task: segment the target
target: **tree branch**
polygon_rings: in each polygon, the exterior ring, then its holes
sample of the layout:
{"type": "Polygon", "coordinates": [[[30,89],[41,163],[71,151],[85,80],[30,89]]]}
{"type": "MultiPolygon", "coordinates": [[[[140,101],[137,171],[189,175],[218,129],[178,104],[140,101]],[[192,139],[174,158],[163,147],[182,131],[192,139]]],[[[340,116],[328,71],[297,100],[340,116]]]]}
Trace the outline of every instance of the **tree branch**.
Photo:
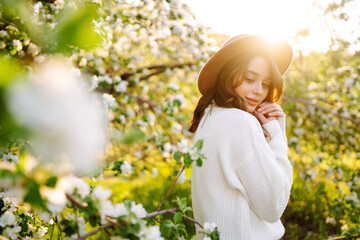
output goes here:
{"type": "Polygon", "coordinates": [[[103,230],[114,226],[114,224],[110,222],[110,223],[104,225],[82,236],[78,237],[78,240],[84,240],[88,237],[97,233],[98,232],[103,230]]]}
{"type": "MultiPolygon", "coordinates": [[[[336,237],[334,238],[330,238],[326,240],[341,240],[349,238],[347,237],[336,237]]],[[[360,238],[360,234],[357,234],[349,236],[354,239],[358,238],[359,236],[360,238]]]]}
{"type": "Polygon", "coordinates": [[[357,125],[358,126],[360,126],[360,120],[357,120],[343,115],[339,113],[334,112],[327,108],[316,104],[311,101],[312,100],[299,98],[284,96],[281,98],[285,101],[289,101],[290,100],[296,102],[302,103],[306,105],[310,105],[322,111],[333,115],[350,121],[357,125]]]}
{"type": "Polygon", "coordinates": [[[182,213],[182,217],[198,225],[199,225],[199,228],[200,226],[203,230],[203,226],[199,223],[201,222],[196,221],[196,220],[189,217],[183,214],[182,213]]]}
{"type": "Polygon", "coordinates": [[[137,95],[129,93],[130,92],[126,92],[124,93],[131,97],[135,99],[138,103],[139,105],[142,104],[147,103],[150,107],[150,108],[153,112],[157,112],[157,108],[158,110],[162,110],[162,107],[149,100],[137,95]]]}
{"type": "Polygon", "coordinates": [[[176,213],[177,209],[178,208],[171,208],[173,209],[168,209],[160,211],[156,211],[148,214],[144,217],[144,219],[147,218],[152,218],[156,216],[161,215],[168,213],[176,213]]]}
{"type": "Polygon", "coordinates": [[[159,211],[164,203],[165,203],[170,194],[171,191],[178,179],[184,170],[185,168],[185,167],[184,165],[174,181],[173,182],[166,195],[162,202],[159,204],[156,210],[157,211],[159,211]]]}
{"type": "Polygon", "coordinates": [[[126,80],[131,76],[142,72],[144,69],[153,70],[155,69],[158,70],[153,73],[145,75],[140,78],[142,80],[149,78],[149,77],[166,71],[167,68],[171,69],[178,68],[182,68],[186,66],[191,66],[196,64],[194,63],[182,63],[184,64],[179,64],[167,65],[163,64],[155,65],[150,66],[139,69],[138,69],[134,72],[127,72],[121,75],[121,79],[126,80]]]}
{"type": "Polygon", "coordinates": [[[68,200],[70,200],[71,203],[76,206],[82,209],[85,209],[87,206],[84,204],[80,202],[75,198],[73,196],[66,193],[66,196],[68,200]]]}

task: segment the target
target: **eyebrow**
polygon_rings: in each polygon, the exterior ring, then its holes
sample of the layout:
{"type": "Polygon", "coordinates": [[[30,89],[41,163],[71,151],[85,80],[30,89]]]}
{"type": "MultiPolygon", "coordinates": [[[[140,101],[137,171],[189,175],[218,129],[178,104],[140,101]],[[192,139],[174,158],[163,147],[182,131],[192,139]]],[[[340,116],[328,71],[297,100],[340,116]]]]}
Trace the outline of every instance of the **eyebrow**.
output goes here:
{"type": "MultiPolygon", "coordinates": [[[[257,76],[258,76],[260,75],[256,72],[252,71],[247,71],[247,73],[251,73],[257,76]]],[[[271,77],[268,77],[263,80],[270,80],[271,82],[271,77]]]]}

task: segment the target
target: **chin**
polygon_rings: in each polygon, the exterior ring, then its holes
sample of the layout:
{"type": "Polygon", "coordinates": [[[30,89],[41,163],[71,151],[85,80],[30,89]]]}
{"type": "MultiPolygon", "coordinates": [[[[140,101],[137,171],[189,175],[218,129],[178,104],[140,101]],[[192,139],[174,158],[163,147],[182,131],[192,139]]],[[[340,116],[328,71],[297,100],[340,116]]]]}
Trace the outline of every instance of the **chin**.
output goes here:
{"type": "Polygon", "coordinates": [[[252,114],[253,114],[256,108],[254,107],[247,107],[246,110],[248,112],[252,114]]]}

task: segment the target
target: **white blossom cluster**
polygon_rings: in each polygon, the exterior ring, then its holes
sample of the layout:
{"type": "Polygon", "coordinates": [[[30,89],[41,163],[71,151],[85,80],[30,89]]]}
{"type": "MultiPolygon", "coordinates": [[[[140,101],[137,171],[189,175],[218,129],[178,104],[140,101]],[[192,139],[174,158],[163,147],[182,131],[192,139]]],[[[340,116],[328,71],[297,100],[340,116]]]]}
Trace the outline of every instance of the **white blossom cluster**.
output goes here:
{"type": "MultiPolygon", "coordinates": [[[[19,209],[18,208],[20,203],[18,198],[13,198],[8,196],[6,192],[0,192],[0,201],[2,201],[4,205],[0,212],[4,212],[0,216],[0,226],[2,229],[1,235],[10,239],[19,239],[19,232],[22,230],[20,225],[23,221],[18,213],[19,209]]],[[[29,228],[28,233],[30,233],[29,230],[33,232],[35,238],[42,238],[47,232],[48,228],[43,226],[35,227],[29,222],[27,222],[28,228],[29,228]]],[[[33,217],[31,213],[25,212],[23,213],[28,216],[33,217]]]]}
{"type": "MultiPolygon", "coordinates": [[[[49,59],[47,63],[39,65],[31,77],[26,83],[20,82],[14,82],[10,88],[9,101],[9,106],[13,114],[18,120],[22,124],[27,127],[34,133],[31,138],[32,146],[37,155],[48,161],[59,161],[58,156],[65,155],[67,163],[73,168],[75,172],[84,173],[92,170],[99,165],[99,154],[103,152],[107,142],[106,130],[107,124],[104,111],[99,105],[95,95],[90,95],[82,81],[80,72],[73,69],[63,61],[49,59]]],[[[113,99],[106,98],[109,102],[113,99]]]]}
{"type": "MultiPolygon", "coordinates": [[[[111,195],[111,190],[109,189],[105,189],[101,186],[97,186],[93,191],[92,196],[96,199],[98,200],[99,208],[99,212],[101,213],[102,219],[104,222],[105,220],[105,216],[110,216],[115,218],[133,213],[137,218],[144,218],[147,214],[145,209],[143,208],[142,204],[136,204],[135,202],[131,202],[131,207],[130,211],[127,209],[124,203],[121,203],[113,204],[109,198],[111,195]]],[[[130,221],[133,223],[137,222],[135,218],[130,217],[130,221]]]]}
{"type": "Polygon", "coordinates": [[[8,162],[10,162],[12,164],[17,164],[19,159],[17,155],[13,153],[7,153],[2,155],[2,160],[8,162]]]}

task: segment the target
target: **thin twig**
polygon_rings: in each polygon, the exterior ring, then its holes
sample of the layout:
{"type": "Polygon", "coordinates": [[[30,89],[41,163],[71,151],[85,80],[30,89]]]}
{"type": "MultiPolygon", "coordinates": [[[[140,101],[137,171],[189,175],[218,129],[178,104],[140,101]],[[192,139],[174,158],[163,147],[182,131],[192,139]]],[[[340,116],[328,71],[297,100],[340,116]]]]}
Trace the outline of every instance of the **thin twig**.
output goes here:
{"type": "Polygon", "coordinates": [[[314,103],[309,99],[295,98],[296,97],[283,96],[282,99],[286,101],[290,100],[296,102],[302,103],[308,105],[310,105],[324,112],[329,113],[335,116],[348,120],[352,122],[358,126],[360,126],[360,120],[354,119],[343,115],[339,113],[334,112],[331,110],[327,108],[314,103]]]}
{"type": "MultiPolygon", "coordinates": [[[[328,240],[341,240],[349,238],[347,237],[337,237],[333,238],[329,238],[328,240]]],[[[359,237],[360,237],[360,234],[357,234],[349,236],[354,239],[355,239],[359,237]]]]}
{"type": "Polygon", "coordinates": [[[61,239],[62,233],[61,227],[59,222],[58,219],[57,214],[55,217],[55,221],[57,226],[59,230],[58,239],[61,239]]]}
{"type": "Polygon", "coordinates": [[[168,209],[160,211],[156,211],[148,214],[144,217],[144,219],[147,218],[152,218],[156,216],[161,215],[168,213],[176,213],[177,209],[178,208],[171,208],[173,209],[168,209]]]}
{"type": "Polygon", "coordinates": [[[140,73],[145,69],[151,70],[155,70],[156,69],[154,72],[144,76],[140,77],[140,80],[143,80],[149,78],[149,77],[166,71],[167,68],[172,69],[177,68],[181,68],[187,66],[192,66],[196,64],[194,63],[183,63],[185,64],[181,64],[165,65],[166,64],[147,66],[149,67],[144,67],[139,69],[134,72],[127,72],[121,75],[121,77],[123,80],[127,80],[129,77],[138,73],[140,73]]]}
{"type": "Polygon", "coordinates": [[[86,234],[80,237],[78,237],[78,240],[84,240],[88,237],[93,235],[100,231],[101,231],[107,228],[113,227],[114,225],[113,223],[109,223],[107,224],[106,224],[90,232],[89,232],[86,234]]]}
{"type": "Polygon", "coordinates": [[[183,214],[182,213],[182,217],[198,225],[199,225],[199,228],[200,226],[203,230],[203,226],[199,223],[201,222],[199,222],[194,219],[187,216],[183,214]]]}
{"type": "Polygon", "coordinates": [[[83,209],[85,209],[87,206],[84,204],[80,202],[71,195],[70,195],[66,193],[66,196],[69,201],[70,199],[70,202],[74,205],[75,205],[80,208],[83,209]]]}
{"type": "Polygon", "coordinates": [[[159,211],[164,203],[165,203],[170,194],[171,191],[178,179],[184,170],[185,168],[185,167],[184,165],[174,181],[173,182],[166,195],[162,202],[159,204],[156,210],[157,211],[159,211]]]}

